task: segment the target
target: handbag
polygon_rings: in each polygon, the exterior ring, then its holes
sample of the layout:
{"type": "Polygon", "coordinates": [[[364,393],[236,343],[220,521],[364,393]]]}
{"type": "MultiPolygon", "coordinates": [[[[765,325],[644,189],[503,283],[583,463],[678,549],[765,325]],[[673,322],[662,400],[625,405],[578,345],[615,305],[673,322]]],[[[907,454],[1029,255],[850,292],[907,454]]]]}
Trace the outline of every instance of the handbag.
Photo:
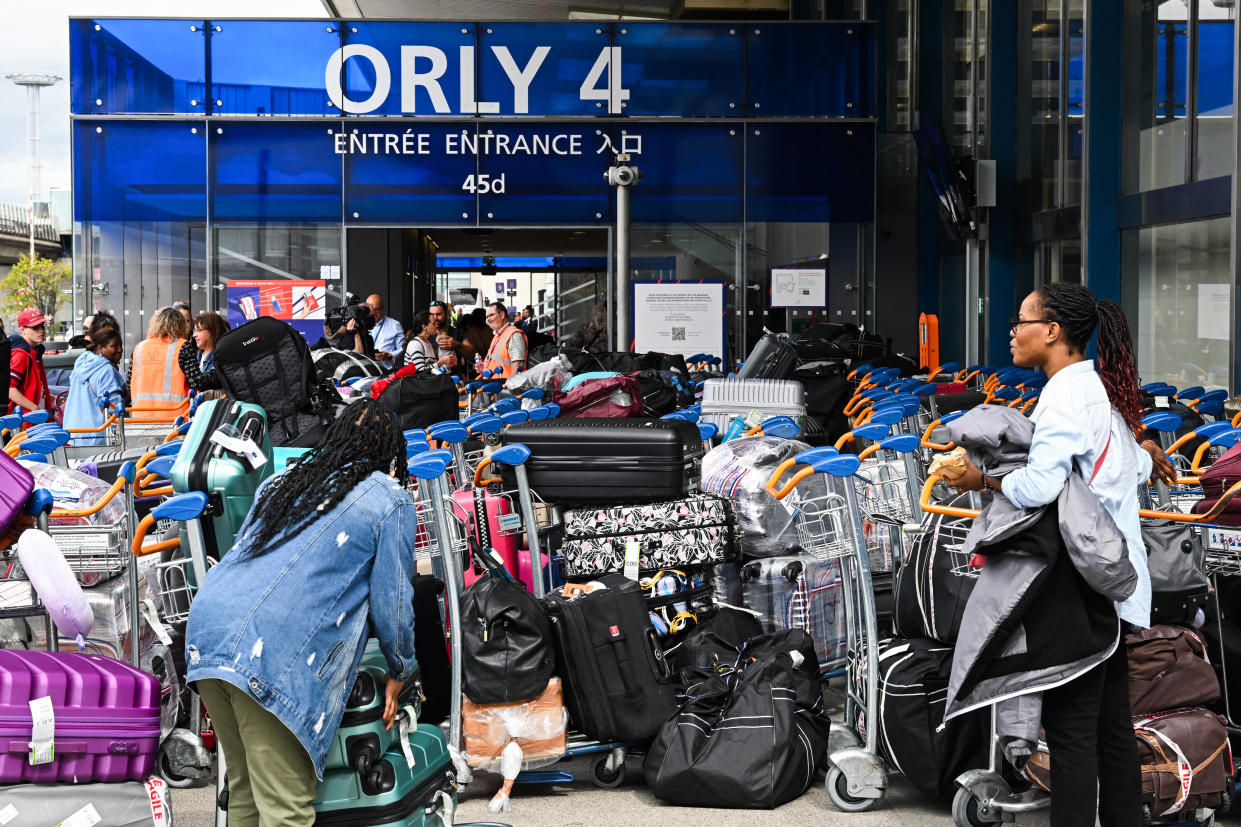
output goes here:
{"type": "Polygon", "coordinates": [[[1204,552],[1200,538],[1189,524],[1169,520],[1143,523],[1141,529],[1142,537],[1148,553],[1147,563],[1152,593],[1152,621],[1171,622],[1192,620],[1198,606],[1204,603],[1209,591],[1209,582],[1204,565],[1204,552]]]}
{"type": "Polygon", "coordinates": [[[461,604],[464,693],[476,704],[510,703],[536,697],[544,691],[553,673],[555,661],[550,622],[536,599],[512,577],[490,550],[477,545],[476,537],[471,537],[473,559],[487,569],[464,593],[461,604]]]}

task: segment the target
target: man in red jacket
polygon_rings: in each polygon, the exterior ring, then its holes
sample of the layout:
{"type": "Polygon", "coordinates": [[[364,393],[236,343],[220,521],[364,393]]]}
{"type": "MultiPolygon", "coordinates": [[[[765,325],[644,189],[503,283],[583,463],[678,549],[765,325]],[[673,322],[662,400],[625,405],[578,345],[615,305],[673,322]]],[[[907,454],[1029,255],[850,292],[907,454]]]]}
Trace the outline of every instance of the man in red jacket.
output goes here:
{"type": "Polygon", "coordinates": [[[9,407],[12,412],[46,409],[51,411],[52,403],[42,359],[46,320],[39,310],[32,307],[21,311],[17,317],[18,333],[10,336],[11,352],[9,371],[9,407]]]}

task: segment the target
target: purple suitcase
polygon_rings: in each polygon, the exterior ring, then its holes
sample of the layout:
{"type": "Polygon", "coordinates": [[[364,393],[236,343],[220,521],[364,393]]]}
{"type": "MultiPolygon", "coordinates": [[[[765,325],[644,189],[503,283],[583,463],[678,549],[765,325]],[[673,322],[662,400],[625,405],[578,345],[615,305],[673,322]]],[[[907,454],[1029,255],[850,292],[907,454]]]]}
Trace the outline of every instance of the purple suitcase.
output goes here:
{"type": "Polygon", "coordinates": [[[160,739],[160,682],[153,676],[111,658],[73,653],[0,650],[0,785],[24,783],[78,783],[144,780],[152,773],[160,739]],[[32,766],[29,761],[33,722],[30,701],[47,696],[51,699],[55,720],[53,761],[32,766]]]}
{"type": "Polygon", "coordinates": [[[16,521],[29,501],[34,482],[31,472],[0,450],[0,537],[16,521]]]}

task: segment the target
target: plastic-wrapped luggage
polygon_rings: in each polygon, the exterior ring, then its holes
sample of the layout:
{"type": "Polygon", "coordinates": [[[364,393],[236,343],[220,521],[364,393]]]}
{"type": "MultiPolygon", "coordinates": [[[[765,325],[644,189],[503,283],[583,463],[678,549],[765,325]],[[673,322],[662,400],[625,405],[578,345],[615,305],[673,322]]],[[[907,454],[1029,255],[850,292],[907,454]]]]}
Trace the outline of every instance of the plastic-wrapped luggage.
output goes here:
{"type": "Polygon", "coordinates": [[[745,606],[761,613],[764,629],[770,633],[785,629],[799,629],[805,631],[813,641],[820,669],[825,671],[842,666],[846,655],[846,619],[839,560],[821,560],[808,554],[765,558],[751,561],[741,567],[742,590],[745,606]]]}
{"type": "Polygon", "coordinates": [[[711,450],[702,460],[702,490],[730,499],[734,504],[742,552],[747,558],[791,554],[802,550],[795,519],[803,497],[821,497],[826,495],[826,481],[818,474],[805,479],[783,500],[778,500],[765,491],[766,484],[782,462],[809,448],[804,442],[773,437],[757,436],[732,440],[711,450]]]}
{"type": "Polygon", "coordinates": [[[157,678],[112,658],[72,653],[0,650],[0,757],[0,784],[144,780],[151,774],[160,739],[161,688],[157,678]]]}
{"type": "Polygon", "coordinates": [[[108,783],[57,784],[23,784],[6,787],[3,792],[3,801],[8,809],[4,827],[48,827],[52,825],[68,825],[99,824],[105,827],[172,827],[174,823],[170,788],[159,776],[152,776],[143,781],[108,783]]]}
{"type": "Polygon", "coordinates": [[[639,545],[638,570],[644,572],[688,566],[711,565],[731,561],[736,555],[733,509],[729,500],[710,494],[696,494],[684,499],[658,503],[573,509],[565,511],[563,518],[564,539],[561,549],[564,577],[571,578],[624,572],[627,546],[631,541],[639,545]]]}
{"type": "MultiPolygon", "coordinates": [[[[531,489],[545,502],[569,505],[578,504],[627,502],[634,503],[684,498],[698,489],[704,447],[696,424],[687,421],[630,418],[622,419],[556,419],[511,425],[500,434],[505,444],[520,443],[530,448],[531,454],[525,465],[531,489]]],[[[506,488],[515,487],[514,471],[508,466],[501,466],[506,488]]]]}
{"type": "MultiPolygon", "coordinates": [[[[54,510],[78,510],[87,509],[102,500],[112,486],[108,483],[80,472],[55,465],[24,460],[19,463],[31,473],[34,487],[48,490],[54,496],[54,510]]],[[[97,513],[88,517],[52,517],[48,523],[53,526],[112,525],[120,522],[125,514],[125,502],[123,496],[117,495],[97,513]]]]}
{"type": "Polygon", "coordinates": [[[362,377],[382,377],[385,372],[384,368],[375,360],[363,354],[328,347],[311,350],[311,356],[316,371],[321,378],[340,384],[351,378],[362,377]]]}
{"type": "Polygon", "coordinates": [[[509,743],[516,743],[522,754],[522,769],[530,769],[559,760],[566,753],[567,714],[563,700],[561,678],[552,678],[543,693],[532,699],[504,704],[475,704],[467,699],[463,700],[462,715],[464,750],[469,766],[495,772],[501,772],[501,757],[509,743]]]}

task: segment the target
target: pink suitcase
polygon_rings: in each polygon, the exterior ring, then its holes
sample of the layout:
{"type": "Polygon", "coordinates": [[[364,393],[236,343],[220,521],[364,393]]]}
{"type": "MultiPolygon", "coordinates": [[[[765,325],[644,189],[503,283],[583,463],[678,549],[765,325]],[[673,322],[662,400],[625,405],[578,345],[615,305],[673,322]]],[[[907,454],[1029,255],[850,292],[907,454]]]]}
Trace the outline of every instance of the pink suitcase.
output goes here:
{"type": "Polygon", "coordinates": [[[5,531],[16,521],[29,501],[34,485],[32,473],[26,468],[0,450],[0,538],[4,535],[5,531]]]}
{"type": "Polygon", "coordinates": [[[153,676],[111,658],[73,653],[0,650],[0,785],[27,783],[73,783],[143,781],[152,773],[160,739],[160,682],[153,676]],[[52,761],[31,766],[32,709],[29,702],[49,696],[54,714],[52,761]]]}
{"type": "MultiPolygon", "coordinates": [[[[483,505],[486,511],[490,544],[500,556],[506,569],[530,590],[533,591],[533,571],[528,550],[518,548],[523,528],[519,514],[513,513],[512,505],[507,498],[477,489],[460,489],[452,493],[455,516],[466,523],[467,531],[473,534],[476,514],[475,491],[480,492],[484,496],[483,505]]],[[[464,573],[464,581],[467,588],[482,575],[475,572],[473,565],[466,565],[464,573]]]]}

